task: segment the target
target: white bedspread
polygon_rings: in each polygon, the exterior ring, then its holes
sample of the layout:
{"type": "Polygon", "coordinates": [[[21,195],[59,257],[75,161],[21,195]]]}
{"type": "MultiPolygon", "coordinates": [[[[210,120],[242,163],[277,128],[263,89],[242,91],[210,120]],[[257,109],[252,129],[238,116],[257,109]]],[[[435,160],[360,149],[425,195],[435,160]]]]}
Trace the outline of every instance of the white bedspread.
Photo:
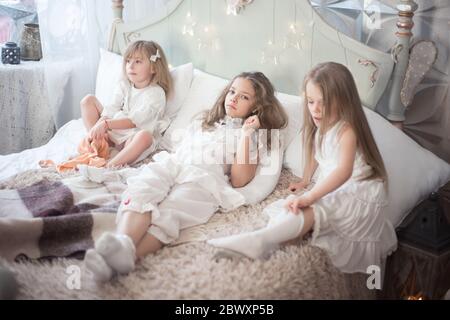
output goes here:
{"type": "Polygon", "coordinates": [[[19,153],[15,153],[7,155],[0,155],[0,181],[10,177],[18,173],[31,169],[39,168],[38,162],[41,160],[49,159],[54,161],[56,164],[66,160],[70,157],[78,155],[76,149],[78,144],[86,133],[82,120],[79,119],[70,121],[60,128],[47,144],[40,147],[25,150],[19,153]]]}

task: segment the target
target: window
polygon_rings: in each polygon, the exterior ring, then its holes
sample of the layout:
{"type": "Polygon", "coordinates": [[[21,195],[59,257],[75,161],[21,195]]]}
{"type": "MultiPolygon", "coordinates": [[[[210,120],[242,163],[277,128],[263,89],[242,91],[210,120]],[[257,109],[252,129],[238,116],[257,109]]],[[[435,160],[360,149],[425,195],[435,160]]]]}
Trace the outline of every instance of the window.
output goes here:
{"type": "Polygon", "coordinates": [[[19,41],[23,26],[26,23],[38,23],[35,0],[0,0],[0,43],[11,41],[18,43],[19,41]]]}

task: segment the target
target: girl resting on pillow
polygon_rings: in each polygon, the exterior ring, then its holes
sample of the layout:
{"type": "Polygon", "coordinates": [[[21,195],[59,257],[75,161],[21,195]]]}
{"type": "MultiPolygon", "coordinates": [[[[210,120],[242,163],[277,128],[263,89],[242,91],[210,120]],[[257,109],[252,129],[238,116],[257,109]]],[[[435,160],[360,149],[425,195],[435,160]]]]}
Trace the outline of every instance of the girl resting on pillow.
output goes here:
{"type": "Polygon", "coordinates": [[[369,265],[379,265],[389,249],[387,245],[389,239],[395,238],[392,229],[387,227],[382,210],[387,204],[387,176],[383,161],[371,132],[363,110],[354,80],[349,70],[343,65],[330,62],[317,65],[306,75],[303,86],[304,97],[307,104],[304,113],[303,137],[306,163],[302,180],[289,186],[290,191],[310,189],[299,196],[291,195],[283,200],[279,200],[267,206],[264,210],[270,217],[269,223],[265,228],[255,231],[222,238],[209,240],[210,244],[237,252],[252,258],[257,258],[263,256],[278,245],[291,239],[300,238],[313,229],[312,244],[324,249],[328,253],[334,265],[344,272],[365,272],[369,265]],[[311,187],[311,179],[318,168],[317,182],[311,187]]]}
{"type": "MultiPolygon", "coordinates": [[[[95,249],[87,250],[84,263],[87,269],[91,271],[94,279],[101,282],[109,280],[116,273],[128,273],[134,269],[136,258],[143,257],[176,240],[182,229],[207,222],[219,207],[229,211],[245,203],[243,195],[233,188],[245,186],[254,178],[258,163],[258,157],[255,153],[254,137],[259,129],[280,129],[287,125],[287,116],[274,94],[274,88],[268,79],[260,72],[239,74],[225,88],[210,111],[206,112],[202,120],[193,122],[174,153],[161,152],[154,157],[155,162],[147,164],[138,175],[127,179],[127,187],[118,210],[116,233],[104,233],[95,244],[95,249]],[[231,135],[236,138],[237,144],[227,135],[231,135]]],[[[270,131],[267,135],[270,140],[270,131]]]]}
{"type": "Polygon", "coordinates": [[[105,138],[111,146],[117,147],[120,151],[107,162],[107,167],[114,167],[133,163],[139,159],[143,159],[156,149],[161,134],[167,127],[169,123],[164,117],[166,98],[172,91],[172,80],[165,55],[161,47],[153,41],[136,41],[129,46],[124,54],[123,67],[124,80],[120,82],[115,92],[112,104],[103,106],[95,96],[89,94],[81,100],[81,113],[84,124],[88,132],[88,141],[105,138]]]}

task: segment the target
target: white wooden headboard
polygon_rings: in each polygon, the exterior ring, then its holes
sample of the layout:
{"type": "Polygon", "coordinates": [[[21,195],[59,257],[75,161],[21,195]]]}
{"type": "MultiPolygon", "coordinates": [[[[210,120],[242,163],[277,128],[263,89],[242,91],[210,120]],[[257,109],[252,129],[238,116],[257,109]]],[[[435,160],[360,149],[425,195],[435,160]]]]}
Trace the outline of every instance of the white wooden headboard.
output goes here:
{"type": "Polygon", "coordinates": [[[387,94],[389,103],[387,118],[394,122],[404,120],[404,108],[400,99],[400,92],[409,57],[408,52],[411,34],[413,13],[417,6],[412,0],[399,0],[399,17],[397,34],[397,48],[403,48],[392,55],[369,47],[337,31],[321,18],[311,6],[308,0],[289,0],[285,1],[265,0],[254,0],[237,15],[227,15],[227,1],[211,0],[171,0],[157,11],[148,13],[148,18],[137,21],[124,22],[122,18],[124,0],[112,0],[114,15],[109,44],[109,50],[122,54],[130,42],[140,39],[155,40],[163,47],[171,65],[175,66],[187,62],[193,62],[195,67],[209,73],[226,78],[231,78],[239,72],[256,70],[264,72],[271,80],[278,91],[298,95],[303,78],[307,71],[319,62],[336,61],[346,65],[354,75],[363,104],[368,107],[374,109],[382,96],[387,94]],[[194,33],[190,34],[190,28],[194,33]]]}

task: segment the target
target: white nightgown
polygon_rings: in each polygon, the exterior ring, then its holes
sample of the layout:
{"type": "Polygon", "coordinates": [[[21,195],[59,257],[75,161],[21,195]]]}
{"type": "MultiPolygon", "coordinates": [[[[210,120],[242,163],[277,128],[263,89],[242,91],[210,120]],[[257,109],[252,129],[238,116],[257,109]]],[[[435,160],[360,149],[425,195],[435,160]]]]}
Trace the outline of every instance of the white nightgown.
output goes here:
{"type": "MultiPolygon", "coordinates": [[[[112,129],[108,134],[110,138],[118,147],[141,130],[145,130],[152,134],[153,138],[152,146],[144,152],[146,156],[155,150],[159,143],[163,133],[167,128],[169,124],[169,120],[164,115],[165,112],[166,98],[164,90],[158,84],[153,84],[141,89],[134,88],[128,81],[121,81],[114,92],[113,102],[109,105],[105,105],[101,116],[106,116],[112,119],[119,119],[128,118],[135,124],[136,128],[124,129],[112,129]]],[[[139,159],[143,158],[142,154],[139,159]]]]}
{"type": "Polygon", "coordinates": [[[216,128],[210,131],[202,131],[200,121],[194,122],[187,131],[183,140],[174,153],[160,152],[152,158],[156,161],[145,166],[137,176],[132,177],[127,180],[127,189],[122,196],[122,201],[118,211],[118,220],[122,212],[129,211],[152,214],[152,223],[148,232],[163,242],[167,244],[177,239],[181,229],[207,222],[220,206],[226,211],[234,209],[245,203],[245,197],[230,185],[228,176],[238,143],[230,143],[231,139],[226,139],[228,129],[236,129],[235,133],[239,133],[243,122],[239,119],[234,119],[227,117],[223,123],[217,124],[216,128]],[[229,145],[225,152],[221,152],[225,145],[229,145]]]}
{"type": "MultiPolygon", "coordinates": [[[[357,150],[354,164],[353,173],[350,179],[337,189],[318,200],[311,206],[314,211],[314,228],[311,243],[327,251],[334,265],[344,272],[367,272],[367,267],[371,265],[382,267],[382,260],[392,251],[396,249],[397,240],[393,225],[385,218],[383,209],[387,206],[387,196],[382,180],[360,180],[360,178],[368,175],[372,169],[365,161],[361,152],[357,150]]],[[[322,181],[337,167],[339,158],[339,133],[344,123],[340,122],[330,128],[323,138],[322,148],[319,147],[318,134],[315,141],[316,151],[315,158],[318,163],[319,174],[316,184],[322,181]]],[[[286,199],[274,202],[265,208],[266,213],[274,217],[284,210],[286,199]]],[[[291,199],[293,195],[287,198],[291,199]]]]}

